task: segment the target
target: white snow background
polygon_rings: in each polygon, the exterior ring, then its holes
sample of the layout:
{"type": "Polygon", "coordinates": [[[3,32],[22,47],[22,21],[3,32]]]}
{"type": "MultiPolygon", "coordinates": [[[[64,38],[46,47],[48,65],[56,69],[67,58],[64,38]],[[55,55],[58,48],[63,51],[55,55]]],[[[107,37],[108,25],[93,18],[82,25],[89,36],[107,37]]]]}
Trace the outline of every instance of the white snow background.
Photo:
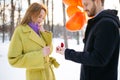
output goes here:
{"type": "MultiPolygon", "coordinates": [[[[80,76],[80,64],[70,61],[64,59],[64,56],[57,53],[55,53],[55,49],[57,45],[58,46],[61,42],[64,42],[63,39],[57,38],[53,38],[53,43],[54,49],[52,54],[53,58],[54,56],[60,64],[60,67],[56,69],[55,67],[54,71],[56,76],[56,80],[79,80],[80,76]]],[[[25,75],[25,69],[19,68],[15,68],[9,65],[7,57],[7,54],[9,45],[9,41],[5,41],[4,43],[0,42],[0,80],[26,80],[25,75]]],[[[78,51],[82,51],[83,50],[83,46],[84,46],[82,42],[82,38],[79,45],[77,45],[77,41],[74,39],[68,39],[68,44],[69,48],[70,48],[74,49],[78,51]]],[[[118,80],[120,80],[120,67],[119,65],[118,76],[118,80]]],[[[120,65],[120,62],[119,63],[120,65]]]]}

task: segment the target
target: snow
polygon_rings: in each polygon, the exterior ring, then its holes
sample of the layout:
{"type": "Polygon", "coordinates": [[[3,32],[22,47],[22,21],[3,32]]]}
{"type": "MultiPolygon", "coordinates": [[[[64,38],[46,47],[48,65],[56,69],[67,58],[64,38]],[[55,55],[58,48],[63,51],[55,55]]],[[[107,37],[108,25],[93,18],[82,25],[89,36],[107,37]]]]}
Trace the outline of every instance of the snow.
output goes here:
{"type": "MultiPolygon", "coordinates": [[[[64,42],[63,39],[55,38],[54,37],[53,42],[54,46],[53,44],[54,49],[53,52],[51,56],[55,57],[60,64],[60,67],[56,69],[56,67],[54,70],[56,78],[56,80],[79,80],[80,76],[80,64],[72,62],[72,61],[65,60],[63,55],[61,55],[57,53],[55,53],[55,47],[59,45],[62,42],[64,42]]],[[[7,54],[9,45],[9,41],[5,41],[5,43],[1,43],[0,41],[0,80],[26,80],[25,75],[25,69],[19,68],[15,68],[9,65],[7,58],[7,54]]],[[[83,46],[84,46],[82,42],[83,41],[80,41],[80,45],[77,45],[77,41],[74,39],[70,39],[69,38],[68,43],[69,48],[75,49],[76,50],[81,51],[83,50],[83,46]]],[[[119,77],[120,75],[120,70],[119,71],[119,77]]],[[[118,68],[120,69],[120,67],[118,68]]],[[[120,80],[119,78],[118,80],[120,80]]]]}

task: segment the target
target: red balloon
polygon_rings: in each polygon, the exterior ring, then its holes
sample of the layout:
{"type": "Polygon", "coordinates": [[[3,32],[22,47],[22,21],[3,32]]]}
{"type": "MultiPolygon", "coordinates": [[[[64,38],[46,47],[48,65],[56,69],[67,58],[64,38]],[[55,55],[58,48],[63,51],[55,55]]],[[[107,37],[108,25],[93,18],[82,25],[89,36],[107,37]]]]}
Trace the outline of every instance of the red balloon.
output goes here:
{"type": "Polygon", "coordinates": [[[68,6],[67,9],[67,15],[70,17],[77,12],[81,12],[81,10],[76,6],[68,6]]]}
{"type": "Polygon", "coordinates": [[[81,29],[82,29],[82,28],[86,22],[86,17],[84,12],[77,12],[72,16],[70,18],[66,23],[66,29],[70,30],[71,31],[77,31],[81,29]]]}
{"type": "Polygon", "coordinates": [[[78,4],[78,0],[62,0],[63,3],[68,5],[77,6],[78,4]]]}

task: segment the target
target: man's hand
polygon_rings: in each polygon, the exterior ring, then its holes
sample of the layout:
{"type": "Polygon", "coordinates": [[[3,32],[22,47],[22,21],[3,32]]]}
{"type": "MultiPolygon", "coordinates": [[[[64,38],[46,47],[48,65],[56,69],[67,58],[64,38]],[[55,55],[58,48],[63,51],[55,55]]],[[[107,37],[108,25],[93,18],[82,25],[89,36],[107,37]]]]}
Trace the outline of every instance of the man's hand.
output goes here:
{"type": "Polygon", "coordinates": [[[56,53],[58,53],[64,55],[65,48],[64,47],[64,43],[61,43],[61,46],[57,46],[56,49],[56,53]]]}

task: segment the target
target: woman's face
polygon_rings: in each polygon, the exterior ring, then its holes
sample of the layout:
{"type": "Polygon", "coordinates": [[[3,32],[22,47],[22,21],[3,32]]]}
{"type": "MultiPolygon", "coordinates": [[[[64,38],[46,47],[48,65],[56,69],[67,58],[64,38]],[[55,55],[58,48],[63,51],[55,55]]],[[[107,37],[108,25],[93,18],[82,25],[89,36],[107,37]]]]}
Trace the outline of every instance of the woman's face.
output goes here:
{"type": "MultiPolygon", "coordinates": [[[[40,13],[37,18],[34,18],[34,17],[32,18],[32,20],[35,24],[41,25],[44,20],[46,15],[46,12],[43,9],[40,11],[40,13]]],[[[34,16],[34,15],[33,16],[34,16]]]]}
{"type": "Polygon", "coordinates": [[[36,21],[38,24],[42,24],[42,22],[43,22],[45,18],[46,12],[42,9],[36,21]]]}

